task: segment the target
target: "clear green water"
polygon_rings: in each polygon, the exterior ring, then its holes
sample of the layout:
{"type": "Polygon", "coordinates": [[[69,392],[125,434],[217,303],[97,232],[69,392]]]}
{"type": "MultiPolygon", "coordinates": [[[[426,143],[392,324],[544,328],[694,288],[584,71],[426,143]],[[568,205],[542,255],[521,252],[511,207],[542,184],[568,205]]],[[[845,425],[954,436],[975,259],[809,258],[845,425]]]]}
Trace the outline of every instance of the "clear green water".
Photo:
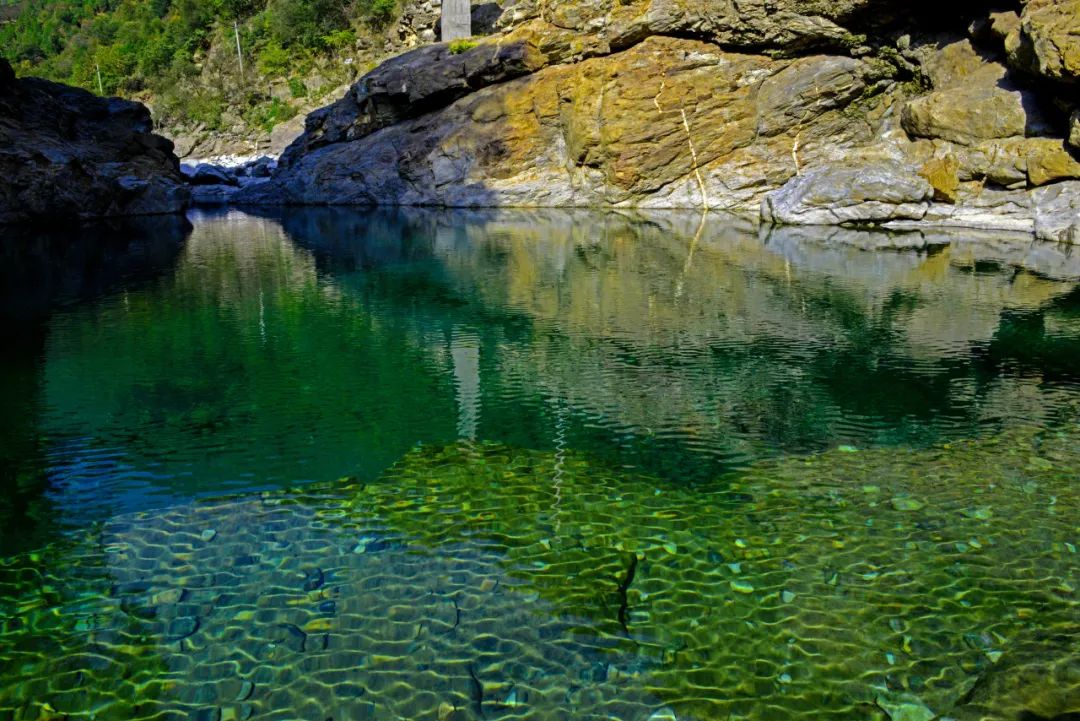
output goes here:
{"type": "Polygon", "coordinates": [[[77,233],[8,233],[0,246],[1,307],[11,341],[0,363],[0,719],[653,719],[1032,719],[1080,712],[1080,484],[1080,255],[1065,248],[959,238],[950,245],[850,231],[755,231],[730,221],[675,214],[377,212],[322,210],[259,218],[238,213],[125,224],[77,233]]]}

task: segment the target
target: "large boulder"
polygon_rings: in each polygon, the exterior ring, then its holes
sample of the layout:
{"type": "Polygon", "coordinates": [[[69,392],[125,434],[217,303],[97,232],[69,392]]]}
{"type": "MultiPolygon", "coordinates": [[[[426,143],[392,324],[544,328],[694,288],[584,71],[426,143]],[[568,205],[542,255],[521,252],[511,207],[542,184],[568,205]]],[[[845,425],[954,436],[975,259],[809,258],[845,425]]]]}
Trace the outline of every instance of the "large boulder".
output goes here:
{"type": "Polygon", "coordinates": [[[1080,80],[1080,0],[1028,0],[1023,10],[1019,26],[1013,29],[1006,41],[1012,63],[1019,68],[1047,79],[1072,84],[1080,80]]]}
{"type": "Polygon", "coordinates": [[[291,143],[281,157],[281,164],[287,167],[305,153],[326,145],[360,139],[382,128],[442,107],[478,89],[524,75],[550,64],[551,59],[527,39],[485,44],[455,55],[447,44],[427,46],[391,59],[363,77],[338,101],[306,116],[304,133],[291,143]]]}
{"type": "Polygon", "coordinates": [[[1027,118],[1021,94],[995,85],[971,84],[955,88],[934,92],[913,100],[905,106],[903,113],[903,127],[914,137],[943,139],[966,145],[982,140],[1007,138],[1026,135],[1027,118]]]}
{"type": "MultiPolygon", "coordinates": [[[[872,123],[852,123],[845,113],[877,75],[878,67],[861,60],[823,55],[787,60],[762,55],[726,52],[709,43],[654,36],[621,53],[543,69],[525,77],[479,89],[441,109],[396,123],[352,140],[313,146],[296,151],[268,184],[240,192],[238,201],[259,203],[402,204],[465,206],[515,205],[520,206],[587,205],[756,209],[762,195],[795,175],[798,163],[830,158],[840,149],[872,139],[872,123]]],[[[372,116],[357,116],[357,122],[369,123],[372,116]]]]}
{"type": "Polygon", "coordinates": [[[430,45],[391,59],[360,79],[342,99],[307,116],[304,133],[282,154],[282,167],[288,167],[302,155],[325,145],[356,140],[387,126],[439,109],[477,90],[554,65],[577,62],[624,51],[651,37],[692,37],[732,51],[789,55],[817,48],[834,48],[850,44],[858,31],[877,27],[910,11],[889,0],[745,0],[739,3],[696,0],[520,0],[508,3],[499,23],[506,33],[481,40],[478,46],[455,55],[447,44],[430,45]]]}
{"type": "Polygon", "coordinates": [[[926,214],[935,191],[926,179],[902,165],[892,162],[869,162],[849,165],[836,165],[812,169],[790,181],[780,189],[767,195],[762,202],[761,214],[763,220],[777,224],[822,225],[877,223],[898,220],[921,220],[926,214]]]}
{"type": "Polygon", "coordinates": [[[508,3],[501,23],[505,28],[535,19],[559,28],[600,35],[614,48],[624,48],[648,36],[692,36],[732,49],[752,50],[775,49],[790,53],[809,49],[842,45],[856,33],[879,27],[911,12],[911,5],[884,0],[742,0],[738,2],[717,2],[713,0],[564,0],[554,3],[549,0],[519,0],[508,3]]]}
{"type": "Polygon", "coordinates": [[[1068,145],[1061,109],[1041,101],[1042,88],[1006,65],[1006,53],[1023,25],[1019,13],[988,13],[991,3],[964,2],[984,8],[971,40],[946,32],[899,34],[929,3],[904,4],[879,0],[748,0],[737,4],[700,0],[518,0],[504,3],[499,33],[460,53],[440,44],[395,58],[367,74],[340,101],[308,117],[303,134],[289,147],[270,181],[238,191],[235,202],[260,204],[673,207],[720,209],[757,214],[771,223],[932,223],[1034,231],[1036,203],[1030,189],[1080,178],[1080,164],[1068,145]]]}
{"type": "Polygon", "coordinates": [[[1074,181],[1039,189],[1033,192],[1035,215],[1035,234],[1039,239],[1065,243],[1080,244],[1080,182],[1074,181]]]}
{"type": "Polygon", "coordinates": [[[981,141],[1042,135],[1051,129],[1040,112],[1033,93],[1014,82],[1005,66],[999,59],[978,50],[967,39],[946,44],[923,58],[921,67],[933,86],[933,91],[909,101],[903,109],[903,127],[913,137],[942,139],[965,145],[972,145],[981,141]]]}
{"type": "Polygon", "coordinates": [[[61,220],[180,212],[187,206],[189,195],[170,141],[153,133],[149,111],[143,105],[115,98],[101,98],[82,90],[34,78],[15,79],[9,64],[0,58],[0,223],[61,220]]]}

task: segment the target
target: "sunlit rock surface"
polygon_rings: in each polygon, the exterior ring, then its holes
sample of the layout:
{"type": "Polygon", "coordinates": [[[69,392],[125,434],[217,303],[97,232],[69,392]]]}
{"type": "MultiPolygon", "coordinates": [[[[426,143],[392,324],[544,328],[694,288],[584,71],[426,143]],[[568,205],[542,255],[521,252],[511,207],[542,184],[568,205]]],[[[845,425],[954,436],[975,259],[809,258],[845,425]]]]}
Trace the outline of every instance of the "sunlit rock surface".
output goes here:
{"type": "Polygon", "coordinates": [[[375,205],[688,207],[732,210],[788,224],[849,224],[889,222],[1021,231],[1066,243],[1076,235],[1076,218],[1031,190],[1052,186],[1057,194],[1075,199],[1080,166],[1069,143],[1071,106],[1035,77],[1060,79],[1068,75],[1068,14],[1053,3],[1028,3],[1020,15],[976,2],[961,9],[954,29],[921,5],[899,12],[894,4],[881,2],[746,4],[679,2],[580,3],[514,3],[504,9],[501,32],[458,56],[439,44],[393,59],[362,78],[344,99],[309,116],[305,133],[290,147],[272,181],[237,194],[238,203],[375,205]],[[858,175],[924,176],[934,189],[934,200],[862,201],[858,175]],[[810,193],[822,201],[814,212],[769,213],[770,199],[810,193]],[[1030,46],[1035,70],[1020,57],[1030,46]]]}

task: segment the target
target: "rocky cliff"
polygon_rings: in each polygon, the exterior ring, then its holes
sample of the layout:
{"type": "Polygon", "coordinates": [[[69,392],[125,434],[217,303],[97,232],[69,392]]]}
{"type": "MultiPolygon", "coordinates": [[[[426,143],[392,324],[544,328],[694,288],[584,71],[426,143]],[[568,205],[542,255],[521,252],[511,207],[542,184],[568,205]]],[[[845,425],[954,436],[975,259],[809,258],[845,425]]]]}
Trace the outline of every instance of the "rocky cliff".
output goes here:
{"type": "Polygon", "coordinates": [[[752,212],[773,223],[916,223],[1024,230],[1052,240],[1080,241],[1080,162],[1073,156],[1080,139],[1080,33],[1080,1],[1043,0],[1009,3],[971,2],[936,15],[933,8],[884,0],[807,1],[803,0],[520,0],[504,7],[499,32],[458,55],[444,44],[427,46],[384,63],[358,81],[343,99],[308,116],[305,132],[286,152],[273,181],[240,193],[244,203],[686,207],[752,212]]]}
{"type": "Polygon", "coordinates": [[[9,64],[0,58],[0,223],[44,220],[49,221],[180,212],[187,204],[189,195],[170,141],[152,133],[150,115],[144,105],[115,98],[101,98],[82,90],[34,78],[16,79],[9,64]]]}

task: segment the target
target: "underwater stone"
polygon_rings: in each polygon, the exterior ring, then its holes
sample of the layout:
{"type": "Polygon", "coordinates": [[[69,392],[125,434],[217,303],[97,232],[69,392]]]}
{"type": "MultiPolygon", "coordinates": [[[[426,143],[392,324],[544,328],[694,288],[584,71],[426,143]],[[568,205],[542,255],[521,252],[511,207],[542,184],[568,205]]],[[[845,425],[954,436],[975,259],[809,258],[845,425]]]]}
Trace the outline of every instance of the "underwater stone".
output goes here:
{"type": "Polygon", "coordinates": [[[895,497],[891,500],[891,504],[894,509],[898,511],[908,512],[921,510],[924,506],[923,503],[915,499],[904,497],[895,497]]]}
{"type": "Polygon", "coordinates": [[[580,672],[579,677],[582,681],[589,682],[600,683],[607,680],[608,670],[608,666],[602,662],[598,662],[588,667],[580,672]]]}
{"type": "Polygon", "coordinates": [[[917,698],[907,695],[897,695],[890,698],[883,696],[877,696],[877,705],[887,713],[891,721],[932,721],[937,715],[917,698]]]}
{"type": "Polygon", "coordinates": [[[752,594],[755,589],[749,582],[734,580],[729,583],[733,591],[744,594],[752,594]]]}
{"type": "Polygon", "coordinates": [[[285,630],[288,634],[285,639],[285,642],[290,643],[294,651],[304,652],[306,648],[307,634],[294,624],[288,623],[278,623],[278,627],[285,630]]]}
{"type": "Polygon", "coordinates": [[[182,600],[184,593],[183,589],[170,589],[153,595],[149,601],[154,605],[165,605],[178,603],[182,600]]]}
{"type": "Polygon", "coordinates": [[[204,529],[200,534],[201,541],[208,542],[212,541],[217,536],[217,531],[213,529],[204,529]]]}
{"type": "Polygon", "coordinates": [[[781,600],[785,603],[791,603],[795,599],[796,595],[794,592],[787,590],[783,590],[781,593],[781,600]]]}
{"type": "Polygon", "coordinates": [[[250,680],[244,680],[238,693],[235,700],[240,701],[246,701],[253,693],[255,686],[250,680]]]}
{"type": "Polygon", "coordinates": [[[647,719],[647,721],[677,721],[677,717],[673,709],[669,707],[662,707],[650,715],[647,719]]]}
{"type": "Polygon", "coordinates": [[[199,622],[197,618],[187,617],[173,619],[169,624],[167,630],[167,635],[170,641],[178,641],[188,637],[195,633],[199,627],[199,622]]]}
{"type": "Polygon", "coordinates": [[[319,568],[315,568],[305,576],[305,580],[303,586],[303,590],[307,592],[316,590],[322,587],[325,582],[323,571],[319,568]]]}

